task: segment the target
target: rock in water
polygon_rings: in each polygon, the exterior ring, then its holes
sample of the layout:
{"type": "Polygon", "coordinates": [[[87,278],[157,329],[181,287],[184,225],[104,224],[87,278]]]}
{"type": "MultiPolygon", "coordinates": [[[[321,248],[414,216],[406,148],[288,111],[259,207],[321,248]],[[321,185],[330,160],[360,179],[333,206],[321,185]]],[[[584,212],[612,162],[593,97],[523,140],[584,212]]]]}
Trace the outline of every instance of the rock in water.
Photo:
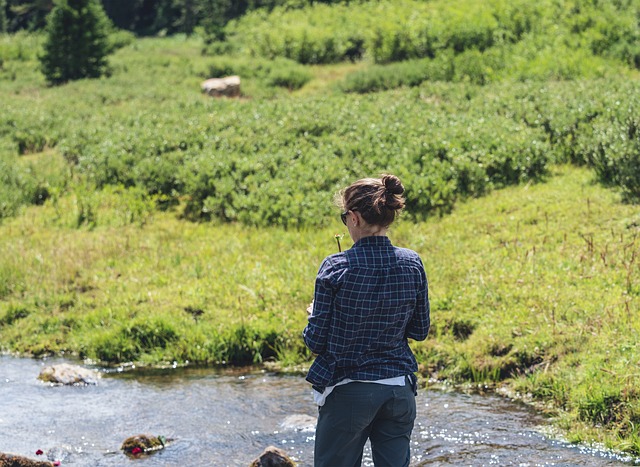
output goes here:
{"type": "Polygon", "coordinates": [[[311,432],[315,431],[317,420],[316,418],[308,415],[302,414],[294,414],[288,416],[282,421],[280,425],[283,430],[290,431],[294,431],[311,432]]]}
{"type": "Polygon", "coordinates": [[[53,467],[53,462],[32,460],[26,457],[14,455],[10,454],[0,453],[0,467],[53,467]]]}
{"type": "Polygon", "coordinates": [[[40,373],[39,378],[43,381],[61,385],[96,385],[101,374],[96,371],[87,369],[77,366],[64,363],[62,364],[45,367],[40,373]]]}
{"type": "Polygon", "coordinates": [[[143,434],[128,437],[122,444],[121,449],[126,453],[135,455],[138,454],[147,453],[163,449],[167,441],[163,436],[155,436],[143,434]]]}
{"type": "Polygon", "coordinates": [[[273,446],[269,446],[264,450],[262,454],[251,463],[249,467],[295,467],[296,465],[287,455],[285,452],[273,446]]]}

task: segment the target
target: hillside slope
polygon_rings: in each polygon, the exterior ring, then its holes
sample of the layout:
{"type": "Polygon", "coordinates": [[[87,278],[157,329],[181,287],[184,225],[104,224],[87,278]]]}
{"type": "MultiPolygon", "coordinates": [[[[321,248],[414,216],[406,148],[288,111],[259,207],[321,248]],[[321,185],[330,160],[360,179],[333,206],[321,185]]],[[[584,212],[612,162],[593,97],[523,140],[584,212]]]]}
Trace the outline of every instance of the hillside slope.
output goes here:
{"type": "MultiPolygon", "coordinates": [[[[640,409],[640,350],[638,342],[640,293],[639,218],[636,207],[622,204],[618,195],[594,183],[592,174],[584,169],[555,166],[547,182],[503,189],[461,204],[449,215],[417,224],[403,219],[389,234],[396,244],[416,249],[423,257],[430,281],[433,327],[428,341],[414,344],[424,376],[454,383],[469,383],[483,387],[500,385],[561,415],[561,426],[570,430],[572,440],[604,440],[609,446],[639,454],[637,431],[640,409]]],[[[338,217],[322,229],[293,231],[276,228],[253,228],[232,224],[199,224],[177,219],[173,213],[147,213],[143,222],[131,224],[127,219],[136,201],[116,192],[99,192],[93,199],[97,226],[77,229],[75,221],[81,207],[74,195],[33,208],[0,226],[0,341],[4,350],[39,355],[60,352],[110,363],[134,361],[140,364],[215,364],[277,361],[279,366],[304,364],[308,357],[300,337],[316,271],[322,258],[336,250],[335,233],[344,233],[338,217]]],[[[346,237],[342,247],[351,246],[346,237]]]]}

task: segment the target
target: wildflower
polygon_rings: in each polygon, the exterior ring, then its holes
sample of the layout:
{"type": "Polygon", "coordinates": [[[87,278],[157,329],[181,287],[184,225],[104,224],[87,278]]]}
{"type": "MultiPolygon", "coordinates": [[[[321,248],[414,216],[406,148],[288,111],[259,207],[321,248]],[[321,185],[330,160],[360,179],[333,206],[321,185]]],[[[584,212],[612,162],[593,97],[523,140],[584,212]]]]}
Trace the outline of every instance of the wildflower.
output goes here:
{"type": "Polygon", "coordinates": [[[136,447],[133,448],[131,452],[133,455],[137,455],[143,452],[141,448],[136,446],[136,447]]]}
{"type": "Polygon", "coordinates": [[[43,455],[43,451],[40,449],[39,449],[34,453],[37,455],[43,455]]]}

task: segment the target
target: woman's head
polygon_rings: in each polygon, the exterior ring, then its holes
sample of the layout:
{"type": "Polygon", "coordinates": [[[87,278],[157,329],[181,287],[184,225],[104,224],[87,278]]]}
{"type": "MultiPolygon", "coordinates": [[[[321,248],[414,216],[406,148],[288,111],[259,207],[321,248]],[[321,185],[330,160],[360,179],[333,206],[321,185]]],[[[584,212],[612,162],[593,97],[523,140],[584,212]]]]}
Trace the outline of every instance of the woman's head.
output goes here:
{"type": "Polygon", "coordinates": [[[405,207],[405,201],[403,197],[404,187],[397,176],[383,174],[380,179],[367,178],[356,181],[343,191],[338,201],[343,211],[357,211],[368,224],[384,227],[388,227],[394,220],[396,215],[405,207]]]}

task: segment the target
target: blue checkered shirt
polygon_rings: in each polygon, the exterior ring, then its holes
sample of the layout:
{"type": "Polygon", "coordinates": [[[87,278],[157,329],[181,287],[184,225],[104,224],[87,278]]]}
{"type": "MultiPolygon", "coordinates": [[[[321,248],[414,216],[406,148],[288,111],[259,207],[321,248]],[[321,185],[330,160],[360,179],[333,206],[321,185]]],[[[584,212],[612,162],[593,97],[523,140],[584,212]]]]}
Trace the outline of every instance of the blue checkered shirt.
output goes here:
{"type": "Polygon", "coordinates": [[[371,236],[360,239],[349,250],[326,257],[321,265],[316,278],[313,311],[303,332],[305,344],[317,357],[311,366],[306,379],[320,392],[344,379],[372,381],[411,374],[417,370],[417,362],[408,344],[408,338],[423,340],[427,337],[430,325],[430,314],[427,279],[421,259],[414,251],[393,246],[387,236],[371,236]]]}

